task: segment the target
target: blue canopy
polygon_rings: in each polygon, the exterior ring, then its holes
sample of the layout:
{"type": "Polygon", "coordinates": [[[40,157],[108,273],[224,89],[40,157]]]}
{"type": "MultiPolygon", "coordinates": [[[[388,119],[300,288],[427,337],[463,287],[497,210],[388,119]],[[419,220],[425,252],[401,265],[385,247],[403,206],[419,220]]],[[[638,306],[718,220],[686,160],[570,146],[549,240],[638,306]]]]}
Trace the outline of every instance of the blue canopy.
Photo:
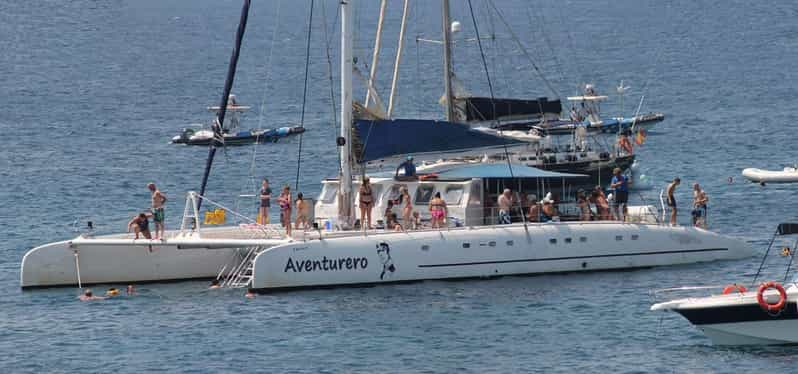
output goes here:
{"type": "Polygon", "coordinates": [[[563,173],[544,170],[520,164],[510,164],[497,162],[495,163],[482,163],[458,166],[454,166],[438,173],[438,177],[444,179],[453,178],[579,178],[586,177],[588,175],[563,173]]]}
{"type": "Polygon", "coordinates": [[[406,119],[394,120],[356,120],[354,128],[354,144],[355,154],[359,162],[366,162],[399,155],[454,152],[521,144],[525,142],[518,140],[494,135],[471,129],[467,125],[443,121],[406,119]]]}

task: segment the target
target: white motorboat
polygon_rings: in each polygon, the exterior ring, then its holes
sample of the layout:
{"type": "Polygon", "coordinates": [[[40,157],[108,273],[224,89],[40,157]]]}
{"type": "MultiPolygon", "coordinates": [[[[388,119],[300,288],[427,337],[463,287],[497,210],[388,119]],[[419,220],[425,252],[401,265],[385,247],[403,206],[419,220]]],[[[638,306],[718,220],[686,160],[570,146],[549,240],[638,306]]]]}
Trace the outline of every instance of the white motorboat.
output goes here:
{"type": "Polygon", "coordinates": [[[798,170],[794,167],[786,167],[780,171],[758,169],[756,168],[747,168],[742,171],[742,175],[749,180],[758,183],[793,183],[798,182],[798,170]]]}
{"type": "MultiPolygon", "coordinates": [[[[757,289],[748,290],[744,287],[736,284],[724,287],[722,294],[700,297],[683,298],[654,304],[650,310],[668,310],[677,312],[697,327],[716,345],[748,345],[793,344],[798,343],[798,284],[794,280],[784,286],[776,282],[766,282],[759,285],[757,289]]],[[[780,224],[776,235],[798,234],[798,224],[780,224]]],[[[694,290],[721,287],[683,287],[663,291],[694,290]]],[[[788,248],[786,255],[792,261],[792,254],[788,248]]],[[[762,263],[772,247],[772,241],[762,263]]]]}
{"type": "MultiPolygon", "coordinates": [[[[480,278],[508,275],[635,268],[741,258],[752,255],[744,242],[698,228],[661,225],[652,214],[630,221],[568,221],[532,223],[522,214],[511,224],[495,225],[490,207],[495,193],[505,188],[525,191],[531,185],[549,189],[538,172],[549,173],[528,166],[505,164],[466,165],[463,169],[439,173],[436,179],[404,181],[393,178],[375,179],[383,188],[372,188],[372,197],[379,208],[394,198],[390,195],[403,184],[410,192],[414,210],[424,208],[433,194],[440,193],[458,224],[448,228],[405,231],[355,229],[354,209],[360,197],[355,194],[352,161],[352,9],[354,0],[340,2],[342,23],[341,84],[341,132],[338,141],[341,164],[338,180],[326,181],[317,208],[316,224],[310,231],[298,231],[290,239],[275,227],[252,224],[237,227],[203,228],[200,221],[200,203],[212,204],[232,214],[236,213],[208,199],[203,193],[216,147],[211,145],[200,194],[189,192],[180,230],[169,232],[164,240],[133,239],[129,234],[102,236],[88,235],[35,248],[26,254],[21,265],[21,285],[26,288],[76,284],[155,281],[195,278],[222,278],[224,286],[243,287],[263,292],[288,289],[373,284],[440,279],[480,278]]],[[[232,79],[229,75],[221,107],[225,107],[232,79]]],[[[245,1],[241,20],[245,20],[249,2],[245,1]]],[[[563,178],[567,175],[553,173],[550,177],[563,178]]],[[[238,45],[244,31],[239,26],[238,45]]],[[[563,186],[562,196],[567,195],[568,188],[563,186]]],[[[629,210],[648,212],[651,208],[629,210]]]]}

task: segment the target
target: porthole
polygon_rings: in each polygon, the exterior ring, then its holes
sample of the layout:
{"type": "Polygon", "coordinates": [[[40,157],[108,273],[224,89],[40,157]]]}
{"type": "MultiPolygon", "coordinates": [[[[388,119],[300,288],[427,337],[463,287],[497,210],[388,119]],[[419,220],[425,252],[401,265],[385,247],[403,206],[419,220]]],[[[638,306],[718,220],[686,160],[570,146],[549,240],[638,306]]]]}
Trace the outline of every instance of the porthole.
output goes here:
{"type": "Polygon", "coordinates": [[[551,244],[555,244],[557,243],[557,239],[555,238],[551,238],[553,239],[549,239],[549,243],[551,244]]]}
{"type": "Polygon", "coordinates": [[[496,242],[494,241],[490,241],[488,244],[489,247],[494,247],[496,246],[496,242]]]}
{"type": "Polygon", "coordinates": [[[631,234],[631,239],[633,240],[637,240],[639,239],[639,235],[635,234],[633,234],[632,236],[631,234]]]}
{"type": "Polygon", "coordinates": [[[572,238],[568,237],[570,238],[566,238],[564,239],[565,243],[572,243],[572,238]]]}
{"type": "Polygon", "coordinates": [[[580,237],[579,240],[580,238],[580,242],[587,242],[587,237],[580,237]]]}
{"type": "Polygon", "coordinates": [[[463,243],[462,246],[464,248],[470,248],[470,243],[463,243]]]}
{"type": "Polygon", "coordinates": [[[619,236],[615,236],[615,240],[617,241],[621,241],[623,240],[623,236],[621,235],[617,235],[619,236]]]}
{"type": "Polygon", "coordinates": [[[514,245],[514,241],[510,240],[508,240],[507,242],[506,240],[506,245],[508,246],[512,246],[514,245]]]}
{"type": "Polygon", "coordinates": [[[430,249],[429,245],[422,245],[421,248],[422,251],[428,251],[430,249]]]}

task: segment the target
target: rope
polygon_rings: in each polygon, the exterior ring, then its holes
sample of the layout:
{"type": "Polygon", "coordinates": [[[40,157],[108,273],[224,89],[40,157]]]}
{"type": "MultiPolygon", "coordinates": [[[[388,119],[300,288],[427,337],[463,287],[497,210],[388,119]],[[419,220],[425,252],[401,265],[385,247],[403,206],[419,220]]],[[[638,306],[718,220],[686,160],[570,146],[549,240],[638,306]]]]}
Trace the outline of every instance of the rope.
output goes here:
{"type": "MultiPolygon", "coordinates": [[[[304,81],[302,105],[301,108],[300,127],[304,127],[304,122],[307,98],[310,58],[310,49],[312,33],[312,27],[314,3],[316,1],[311,0],[309,15],[306,51],[306,57],[304,81]]],[[[299,181],[301,161],[303,133],[299,133],[298,151],[295,184],[295,190],[299,191],[299,181]]]]}
{"type": "MultiPolygon", "coordinates": [[[[559,97],[559,93],[546,78],[522,43],[518,37],[514,32],[504,17],[498,9],[492,0],[489,0],[490,5],[494,10],[501,21],[505,26],[508,30],[513,40],[517,44],[524,55],[529,61],[535,71],[543,81],[546,85],[549,90],[553,93],[555,97],[559,97]]],[[[474,18],[473,11],[472,12],[472,18],[474,18]]],[[[480,36],[477,36],[478,41],[480,36]]],[[[470,0],[469,1],[469,7],[470,5],[470,0]]]]}
{"type": "MultiPolygon", "coordinates": [[[[477,21],[473,9],[471,0],[468,0],[468,4],[472,21],[473,23],[481,58],[486,75],[488,85],[494,114],[496,113],[494,92],[487,63],[482,44],[477,21]]],[[[515,179],[509,154],[506,143],[506,139],[503,140],[503,148],[511,179],[515,179]]],[[[527,222],[522,205],[521,207],[521,212],[522,220],[526,229],[527,222]]],[[[520,207],[520,200],[519,205],[520,207]]]]}
{"type": "MultiPolygon", "coordinates": [[[[331,50],[330,43],[330,34],[327,27],[326,14],[325,6],[323,4],[321,8],[322,12],[322,17],[323,27],[325,34],[324,38],[326,45],[325,51],[326,55],[328,71],[328,78],[330,85],[330,101],[332,108],[332,120],[333,130],[338,128],[336,103],[334,89],[334,84],[332,68],[332,62],[330,50],[331,50]]],[[[339,160],[338,164],[339,172],[341,167],[340,152],[336,152],[339,160]]],[[[340,13],[336,11],[335,19],[332,24],[334,26],[337,22],[338,17],[340,13]]],[[[339,10],[340,6],[335,8],[339,10]]]]}

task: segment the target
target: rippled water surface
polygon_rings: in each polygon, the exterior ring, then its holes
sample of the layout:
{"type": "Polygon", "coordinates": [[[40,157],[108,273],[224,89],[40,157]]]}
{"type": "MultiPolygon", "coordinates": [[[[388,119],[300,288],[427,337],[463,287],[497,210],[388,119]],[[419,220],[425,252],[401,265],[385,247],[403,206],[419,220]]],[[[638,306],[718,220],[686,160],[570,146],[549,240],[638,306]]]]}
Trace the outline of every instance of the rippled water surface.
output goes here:
{"type": "MultiPolygon", "coordinates": [[[[448,372],[458,370],[477,372],[739,372],[753,370],[794,371],[798,361],[796,348],[717,348],[679,316],[649,312],[651,289],[690,284],[720,284],[743,279],[756,269],[758,259],[631,271],[506,278],[489,281],[435,282],[368,288],[298,292],[244,299],[242,290],[209,292],[204,281],[141,285],[138,296],[93,303],[78,303],[74,287],[23,292],[18,287],[20,258],[32,246],[73,237],[72,221],[91,218],[103,232],[121,231],[131,214],[148,206],[146,183],[155,180],[170,197],[168,225],[176,227],[184,191],[197,188],[207,150],[166,144],[186,124],[209,120],[205,107],[220,97],[240,5],[239,1],[0,1],[0,128],[5,140],[0,148],[0,282],[0,369],[4,372],[241,372],[249,369],[267,372],[448,372]]],[[[743,182],[738,172],[744,167],[777,168],[795,162],[794,123],[798,52],[798,5],[787,2],[707,1],[495,1],[542,71],[562,97],[573,94],[579,81],[590,81],[614,97],[602,109],[611,114],[621,111],[613,88],[622,80],[632,88],[624,106],[627,115],[645,94],[644,111],[665,111],[667,119],[638,151],[643,170],[658,188],[675,176],[702,183],[711,196],[711,229],[745,239],[761,252],[778,222],[795,218],[795,185],[761,187],[743,182]]],[[[234,93],[252,107],[245,124],[267,126],[293,125],[299,123],[308,5],[303,1],[254,1],[234,93]]],[[[325,38],[330,38],[334,73],[338,71],[336,1],[317,1],[313,32],[311,74],[299,189],[309,195],[318,194],[320,179],[337,173],[325,38]]],[[[436,45],[415,43],[415,36],[438,38],[439,11],[437,2],[412,2],[397,108],[400,117],[440,118],[440,50],[436,45]]],[[[208,196],[235,207],[251,176],[268,176],[278,184],[295,182],[298,138],[256,147],[254,173],[252,147],[229,149],[217,156],[208,196]]],[[[484,38],[488,65],[497,96],[534,97],[552,94],[523,57],[498,18],[482,0],[473,1],[484,38]]],[[[466,1],[452,0],[452,14],[464,26],[455,49],[455,70],[471,92],[489,94],[476,45],[463,39],[474,36],[466,1]]],[[[399,25],[401,2],[390,2],[378,86],[385,100],[399,25]]],[[[378,9],[377,1],[358,2],[356,57],[369,61],[378,9]]],[[[690,197],[686,182],[676,197],[686,203],[690,197]]],[[[648,201],[656,198],[656,190],[643,193],[648,201]]]]}

